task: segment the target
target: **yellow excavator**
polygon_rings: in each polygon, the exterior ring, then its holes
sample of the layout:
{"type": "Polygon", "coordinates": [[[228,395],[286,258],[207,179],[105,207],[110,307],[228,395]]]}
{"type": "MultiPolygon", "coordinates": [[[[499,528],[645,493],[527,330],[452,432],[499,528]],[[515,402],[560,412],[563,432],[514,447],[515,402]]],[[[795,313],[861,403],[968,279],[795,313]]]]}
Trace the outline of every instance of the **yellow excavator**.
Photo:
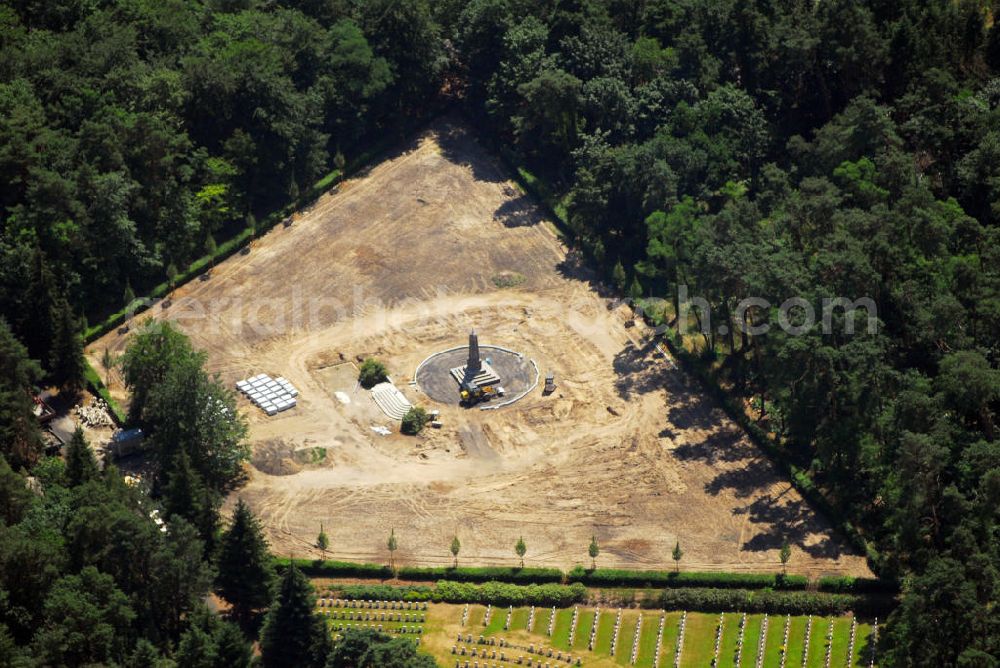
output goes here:
{"type": "Polygon", "coordinates": [[[473,382],[468,381],[462,383],[460,387],[460,395],[462,404],[469,406],[473,405],[481,401],[488,401],[498,394],[495,387],[487,385],[485,386],[480,386],[473,382]]]}

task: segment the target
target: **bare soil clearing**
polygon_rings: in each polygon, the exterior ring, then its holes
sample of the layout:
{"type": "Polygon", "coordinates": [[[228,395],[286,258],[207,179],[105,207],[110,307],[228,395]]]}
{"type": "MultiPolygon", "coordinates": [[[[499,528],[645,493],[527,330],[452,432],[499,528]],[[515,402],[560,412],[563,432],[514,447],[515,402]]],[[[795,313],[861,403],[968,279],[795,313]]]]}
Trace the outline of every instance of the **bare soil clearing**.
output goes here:
{"type": "MultiPolygon", "coordinates": [[[[250,421],[255,463],[248,485],[238,492],[263,519],[275,552],[283,555],[322,556],[312,545],[322,522],[331,542],[327,558],[386,560],[385,537],[395,528],[400,563],[447,564],[452,535],[462,538],[461,563],[515,564],[514,543],[523,535],[529,564],[567,567],[588,562],[587,547],[594,533],[602,547],[599,566],[668,567],[674,541],[682,543],[684,569],[769,570],[779,569],[778,550],[785,535],[793,544],[793,572],[867,574],[865,562],[799,495],[726,416],[656,352],[641,327],[626,329],[624,308],[609,310],[609,296],[562,246],[530,199],[521,195],[458,118],[438,120],[411,145],[321,199],[288,228],[277,228],[257,241],[250,255],[237,255],[216,267],[210,280],[180,287],[169,310],[155,307],[142,316],[173,319],[209,357],[208,367],[228,383],[261,372],[290,379],[301,393],[297,407],[270,419],[241,397],[240,404],[250,421]],[[556,375],[558,391],[543,398],[540,387],[517,404],[498,411],[471,410],[429,401],[411,381],[416,366],[431,353],[463,344],[473,326],[484,343],[515,349],[556,375]],[[415,437],[378,435],[371,428],[391,425],[357,384],[353,362],[377,355],[410,402],[441,410],[444,426],[415,437]]],[[[113,332],[89,347],[95,369],[104,348],[123,349],[126,339],[113,332]]]]}

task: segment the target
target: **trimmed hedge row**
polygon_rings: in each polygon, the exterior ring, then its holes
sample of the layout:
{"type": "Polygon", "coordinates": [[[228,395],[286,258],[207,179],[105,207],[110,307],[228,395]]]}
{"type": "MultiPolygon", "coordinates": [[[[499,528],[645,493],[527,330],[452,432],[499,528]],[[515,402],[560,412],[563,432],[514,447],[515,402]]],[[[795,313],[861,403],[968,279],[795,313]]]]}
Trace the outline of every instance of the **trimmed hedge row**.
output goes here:
{"type": "Polygon", "coordinates": [[[388,566],[368,563],[335,561],[319,559],[300,559],[276,558],[274,562],[276,567],[280,570],[287,568],[293,561],[295,566],[305,574],[311,577],[344,577],[385,580],[395,577],[392,571],[388,566]]]}
{"type": "MultiPolygon", "coordinates": [[[[368,563],[361,563],[316,559],[294,559],[295,566],[311,577],[345,577],[386,580],[396,578],[407,580],[435,582],[441,580],[460,582],[486,582],[493,581],[520,584],[562,583],[564,574],[559,569],[549,568],[471,567],[423,567],[407,566],[401,567],[394,573],[388,566],[368,563]]],[[[286,558],[278,558],[274,562],[279,569],[285,568],[293,560],[286,558]]]]}
{"type": "MultiPolygon", "coordinates": [[[[523,585],[534,584],[579,583],[590,587],[661,588],[701,588],[747,590],[770,590],[788,591],[808,589],[809,581],[805,576],[759,573],[732,573],[653,571],[610,569],[591,570],[578,566],[565,574],[557,568],[475,567],[431,567],[403,566],[394,573],[387,565],[317,559],[294,559],[295,566],[311,577],[372,579],[383,580],[398,579],[431,582],[441,581],[478,583],[489,582],[503,582],[523,585]]],[[[822,577],[816,583],[820,592],[854,594],[879,593],[891,594],[898,592],[898,587],[891,583],[872,578],[838,577],[822,577]]],[[[274,562],[279,569],[286,568],[293,559],[277,558],[274,562]]]]}
{"type": "Polygon", "coordinates": [[[548,584],[519,585],[492,581],[479,584],[442,580],[437,582],[435,587],[421,586],[396,587],[388,585],[349,585],[337,589],[343,597],[358,599],[423,601],[453,603],[472,603],[521,606],[526,605],[541,605],[563,607],[586,600],[588,592],[584,585],[577,583],[572,585],[548,584]]]}
{"type": "Polygon", "coordinates": [[[794,575],[750,573],[716,573],[649,571],[604,569],[588,570],[578,566],[567,574],[568,581],[601,587],[713,587],[718,588],[802,590],[806,588],[809,582],[807,577],[794,575]]]}
{"type": "Polygon", "coordinates": [[[560,583],[564,580],[562,570],[551,568],[482,567],[401,567],[398,571],[398,577],[402,579],[422,581],[435,581],[443,579],[459,582],[483,582],[492,581],[513,583],[517,584],[560,583]]]}
{"type": "Polygon", "coordinates": [[[800,591],[784,591],[733,589],[693,589],[665,589],[660,595],[643,600],[642,607],[707,612],[739,612],[802,615],[839,615],[850,611],[864,615],[885,615],[896,605],[892,597],[875,597],[846,594],[815,593],[800,591]]]}
{"type": "Polygon", "coordinates": [[[819,578],[817,585],[818,591],[838,593],[879,593],[894,594],[899,592],[899,587],[894,583],[873,578],[842,576],[828,576],[819,578]]]}

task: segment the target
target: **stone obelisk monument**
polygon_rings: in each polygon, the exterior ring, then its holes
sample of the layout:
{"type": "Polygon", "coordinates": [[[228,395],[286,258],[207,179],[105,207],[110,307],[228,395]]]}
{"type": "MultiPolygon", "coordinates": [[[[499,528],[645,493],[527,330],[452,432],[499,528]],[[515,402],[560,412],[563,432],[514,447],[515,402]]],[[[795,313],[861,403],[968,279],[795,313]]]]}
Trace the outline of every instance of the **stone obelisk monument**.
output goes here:
{"type": "Polygon", "coordinates": [[[469,339],[469,355],[466,367],[466,376],[470,378],[474,377],[481,371],[482,367],[479,348],[478,337],[474,329],[470,332],[469,339]]]}

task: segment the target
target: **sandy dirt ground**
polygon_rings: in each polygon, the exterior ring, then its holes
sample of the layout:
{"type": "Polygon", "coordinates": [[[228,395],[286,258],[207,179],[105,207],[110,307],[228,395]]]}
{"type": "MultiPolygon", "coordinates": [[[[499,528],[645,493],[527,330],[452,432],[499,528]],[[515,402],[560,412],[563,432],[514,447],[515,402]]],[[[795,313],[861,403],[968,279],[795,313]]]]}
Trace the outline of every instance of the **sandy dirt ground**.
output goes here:
{"type": "MultiPolygon", "coordinates": [[[[321,555],[312,545],[322,522],[332,544],[326,557],[385,561],[389,529],[395,529],[400,563],[447,564],[452,535],[462,538],[462,563],[515,564],[514,543],[523,535],[529,564],[567,567],[586,562],[591,534],[601,544],[600,566],[668,567],[675,540],[683,547],[682,569],[763,570],[779,569],[778,551],[784,536],[793,544],[792,572],[867,574],[865,562],[801,497],[723,413],[651,346],[642,327],[625,329],[626,307],[610,308],[611,296],[562,245],[533,202],[522,194],[456,116],[438,120],[411,143],[307,208],[290,228],[277,227],[257,241],[249,255],[237,255],[215,268],[210,281],[194,281],[178,289],[168,310],[155,306],[136,320],[152,317],[173,319],[209,357],[208,367],[227,383],[261,372],[290,379],[301,392],[297,408],[269,418],[241,397],[240,406],[250,422],[254,456],[249,482],[227,501],[227,508],[242,496],[262,518],[275,553],[304,557],[321,555]],[[513,406],[492,412],[433,403],[412,383],[415,367],[430,353],[463,344],[473,326],[483,342],[518,350],[555,375],[559,389],[548,397],[538,389],[513,406]],[[356,363],[368,355],[385,361],[393,381],[411,402],[440,410],[443,427],[404,437],[356,383],[356,363]],[[393,429],[388,437],[371,430],[379,425],[393,429]]],[[[121,351],[129,336],[113,332],[89,348],[97,369],[103,347],[121,351]]]]}

